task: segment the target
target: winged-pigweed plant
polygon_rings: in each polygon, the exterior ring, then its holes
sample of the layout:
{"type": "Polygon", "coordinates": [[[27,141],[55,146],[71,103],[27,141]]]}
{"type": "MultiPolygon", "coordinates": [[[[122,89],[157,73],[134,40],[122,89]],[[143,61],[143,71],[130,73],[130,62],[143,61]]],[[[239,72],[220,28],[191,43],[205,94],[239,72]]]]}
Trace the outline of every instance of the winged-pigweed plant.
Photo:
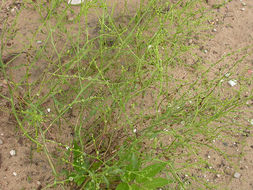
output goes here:
{"type": "MultiPolygon", "coordinates": [[[[202,32],[209,28],[206,21],[209,17],[201,1],[178,1],[174,3],[159,0],[141,1],[138,8],[131,11],[130,1],[121,1],[125,10],[118,9],[101,0],[86,1],[78,6],[72,6],[61,0],[48,1],[25,1],[19,13],[20,17],[26,11],[36,14],[37,27],[32,29],[29,39],[24,40],[22,47],[12,59],[2,59],[9,51],[6,44],[10,36],[13,36],[16,25],[5,27],[1,35],[1,67],[4,78],[8,81],[9,95],[0,95],[11,102],[12,112],[24,134],[44,151],[56,179],[52,184],[48,184],[45,188],[58,185],[63,188],[88,189],[115,189],[119,190],[142,189],[189,189],[192,185],[208,188],[212,185],[192,175],[187,179],[182,176],[195,168],[204,169],[207,162],[200,153],[203,147],[221,152],[225,158],[226,154],[210,144],[222,131],[231,130],[225,123],[224,116],[245,102],[239,95],[242,91],[228,101],[217,95],[220,91],[219,86],[224,75],[208,81],[207,77],[211,69],[222,61],[203,67],[200,73],[197,69],[187,77],[181,77],[183,71],[190,68],[185,62],[185,58],[197,45],[189,44],[190,39],[203,37],[202,32]],[[54,156],[48,147],[49,144],[58,150],[58,156],[54,156]],[[217,122],[223,122],[223,125],[212,125],[217,122]],[[23,62],[16,61],[21,57],[23,62]],[[19,73],[16,77],[14,73],[19,73]]],[[[18,30],[15,35],[19,35],[18,30]]]]}

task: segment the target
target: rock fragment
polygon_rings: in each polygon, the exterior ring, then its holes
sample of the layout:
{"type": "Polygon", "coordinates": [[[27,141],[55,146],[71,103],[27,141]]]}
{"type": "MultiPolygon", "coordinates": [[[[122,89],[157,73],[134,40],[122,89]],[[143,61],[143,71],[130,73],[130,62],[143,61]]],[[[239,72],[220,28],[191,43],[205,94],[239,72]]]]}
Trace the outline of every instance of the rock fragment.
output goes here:
{"type": "Polygon", "coordinates": [[[73,5],[79,5],[85,1],[83,0],[68,0],[68,4],[73,5]]]}
{"type": "Polygon", "coordinates": [[[239,179],[241,176],[241,174],[237,172],[234,173],[234,178],[235,178],[239,179]]]}
{"type": "Polygon", "coordinates": [[[16,154],[16,151],[14,149],[10,151],[10,155],[13,156],[17,155],[16,154]]]}
{"type": "Polygon", "coordinates": [[[237,85],[237,81],[235,80],[229,80],[228,83],[232,88],[234,86],[237,85]]]}

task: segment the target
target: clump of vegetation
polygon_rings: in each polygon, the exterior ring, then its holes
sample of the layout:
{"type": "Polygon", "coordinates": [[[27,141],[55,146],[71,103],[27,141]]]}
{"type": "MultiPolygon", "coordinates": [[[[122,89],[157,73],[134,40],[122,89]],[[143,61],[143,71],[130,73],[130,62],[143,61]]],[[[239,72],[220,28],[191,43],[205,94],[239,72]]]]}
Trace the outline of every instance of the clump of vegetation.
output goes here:
{"type": "MultiPolygon", "coordinates": [[[[208,74],[224,59],[212,64],[205,64],[192,50],[202,45],[191,41],[208,37],[205,32],[209,29],[207,20],[211,18],[201,1],[179,1],[175,3],[159,0],[141,1],[135,11],[129,11],[129,4],[125,0],[125,7],[121,10],[108,6],[105,1],[86,1],[78,6],[71,6],[61,0],[53,0],[49,2],[41,1],[25,1],[16,20],[13,21],[11,27],[6,24],[1,36],[1,70],[8,84],[9,96],[2,96],[10,101],[12,113],[25,136],[37,145],[37,149],[44,152],[47,157],[56,181],[46,187],[59,185],[79,189],[112,189],[123,190],[137,189],[188,189],[192,186],[197,187],[209,187],[213,185],[189,173],[197,168],[203,170],[208,161],[200,152],[204,149],[214,150],[226,158],[226,154],[211,144],[224,131],[231,139],[235,133],[242,132],[243,126],[236,128],[229,127],[230,119],[226,117],[228,113],[232,113],[252,96],[242,97],[243,89],[238,90],[227,100],[221,93],[222,80],[227,79],[222,74],[211,80],[208,74]],[[20,31],[14,31],[23,11],[33,11],[37,13],[38,27],[30,32],[31,36],[22,42],[22,48],[8,60],[2,56],[10,52],[7,46],[8,39],[18,39],[20,31]],[[189,64],[185,61],[190,57],[196,62],[189,64]],[[58,154],[53,153],[50,149],[55,149],[58,154]],[[20,57],[26,62],[18,62],[20,57]],[[184,71],[190,74],[185,75],[184,71]],[[190,175],[187,179],[186,174],[190,175]]],[[[220,72],[228,72],[235,68],[238,62],[220,72]]],[[[234,56],[228,53],[227,57],[234,56]]]]}

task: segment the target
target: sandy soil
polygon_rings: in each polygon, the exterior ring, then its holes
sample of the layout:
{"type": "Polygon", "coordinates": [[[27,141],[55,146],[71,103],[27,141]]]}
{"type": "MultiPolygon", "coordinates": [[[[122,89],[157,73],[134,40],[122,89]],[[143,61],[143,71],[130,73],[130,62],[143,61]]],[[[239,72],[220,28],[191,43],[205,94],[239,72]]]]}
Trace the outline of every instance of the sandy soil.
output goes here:
{"type": "MultiPolygon", "coordinates": [[[[13,116],[8,113],[10,106],[4,99],[0,98],[0,190],[41,189],[53,181],[51,170],[46,158],[42,153],[35,151],[36,147],[23,137],[18,128],[13,116]],[[10,155],[10,150],[15,150],[15,155],[10,155]]],[[[215,30],[210,32],[215,36],[204,44],[204,48],[198,51],[203,57],[211,63],[215,62],[220,59],[222,55],[242,47],[253,45],[253,0],[245,0],[241,1],[233,0],[224,7],[220,9],[214,9],[217,16],[211,24],[215,25],[215,30]],[[206,53],[202,51],[207,49],[206,53]]],[[[203,154],[209,158],[213,168],[215,168],[221,173],[212,175],[198,172],[199,177],[209,181],[221,184],[219,189],[244,190],[253,189],[253,138],[252,136],[253,130],[249,130],[243,135],[238,135],[235,142],[228,141],[226,142],[217,140],[213,143],[231,155],[235,155],[234,160],[238,165],[234,168],[214,152],[203,151],[203,154]],[[241,155],[242,151],[245,154],[241,155]]],[[[32,35],[32,31],[39,26],[35,23],[41,18],[31,9],[21,12],[23,15],[17,24],[20,36],[9,40],[8,44],[9,48],[9,54],[17,52],[22,47],[22,43],[32,35]],[[25,19],[32,16],[31,20],[25,19]]],[[[9,21],[8,26],[10,26],[19,10],[21,1],[15,1],[9,0],[0,3],[0,35],[3,25],[2,21],[9,16],[9,21]]],[[[251,53],[247,58],[239,64],[234,74],[240,78],[241,76],[252,79],[253,61],[253,57],[251,53]]],[[[253,108],[253,100],[248,102],[248,106],[242,107],[242,115],[241,123],[250,127],[250,123],[245,118],[253,118],[249,113],[245,116],[244,112],[253,108]]],[[[4,80],[0,77],[0,93],[7,94],[7,88],[4,80]]],[[[228,59],[219,66],[231,65],[233,61],[228,59]]],[[[26,61],[25,55],[18,58],[19,62],[26,61]]],[[[227,83],[222,86],[227,89],[231,88],[227,83]]],[[[136,6],[136,1],[130,1],[133,7],[136,6]]],[[[34,73],[34,79],[38,76],[40,71],[34,73]]],[[[13,77],[18,81],[18,77],[14,72],[13,77]]],[[[213,2],[209,1],[207,5],[211,7],[213,2]]],[[[8,53],[6,53],[3,59],[8,59],[8,53]]],[[[122,4],[118,3],[117,8],[122,8],[122,4]]],[[[252,90],[252,83],[249,87],[249,91],[252,90]]],[[[90,25],[96,26],[92,20],[90,25]]],[[[71,13],[67,16],[71,19],[71,13]]],[[[94,16],[89,19],[94,20],[94,16]]]]}

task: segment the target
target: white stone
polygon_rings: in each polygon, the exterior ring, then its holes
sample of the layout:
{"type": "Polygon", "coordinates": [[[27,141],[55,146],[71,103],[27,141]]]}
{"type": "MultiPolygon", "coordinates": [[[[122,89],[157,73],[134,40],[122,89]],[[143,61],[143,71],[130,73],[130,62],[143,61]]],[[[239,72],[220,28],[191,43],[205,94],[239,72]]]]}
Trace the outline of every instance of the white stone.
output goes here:
{"type": "Polygon", "coordinates": [[[216,30],[214,27],[213,32],[217,32],[217,28],[216,30]]]}
{"type": "Polygon", "coordinates": [[[238,179],[239,178],[241,177],[241,174],[237,172],[235,172],[234,175],[234,177],[238,179]]]}
{"type": "Polygon", "coordinates": [[[78,5],[84,2],[84,0],[68,0],[68,4],[74,5],[78,5]]]}
{"type": "Polygon", "coordinates": [[[3,140],[0,139],[0,145],[2,145],[3,144],[3,140]]]}
{"type": "Polygon", "coordinates": [[[246,3],[244,2],[241,3],[243,4],[241,5],[246,6],[246,3]]]}
{"type": "Polygon", "coordinates": [[[38,40],[37,43],[38,44],[42,44],[42,41],[38,40]]]}
{"type": "Polygon", "coordinates": [[[12,173],[14,174],[12,175],[17,176],[17,173],[15,172],[12,173]]]}
{"type": "Polygon", "coordinates": [[[15,15],[16,11],[16,7],[15,7],[10,10],[12,15],[15,15]]]}
{"type": "Polygon", "coordinates": [[[50,113],[51,111],[51,109],[49,108],[47,108],[47,112],[50,113]]]}
{"type": "Polygon", "coordinates": [[[241,11],[245,11],[245,8],[241,8],[241,11]]]}
{"type": "Polygon", "coordinates": [[[205,50],[204,49],[204,53],[207,53],[209,51],[205,50]]]}
{"type": "Polygon", "coordinates": [[[137,129],[134,129],[133,132],[136,133],[137,131],[137,129]]]}
{"type": "Polygon", "coordinates": [[[16,155],[16,151],[15,150],[11,150],[10,153],[11,156],[15,156],[16,155]]]}
{"type": "Polygon", "coordinates": [[[228,83],[232,88],[234,86],[237,85],[237,81],[235,80],[229,80],[228,83]]]}
{"type": "Polygon", "coordinates": [[[253,124],[253,119],[252,119],[249,121],[252,126],[253,124]]]}
{"type": "Polygon", "coordinates": [[[219,174],[215,175],[219,178],[222,176],[219,174]]]}
{"type": "Polygon", "coordinates": [[[149,44],[148,49],[152,48],[152,45],[150,45],[149,44]]]}

